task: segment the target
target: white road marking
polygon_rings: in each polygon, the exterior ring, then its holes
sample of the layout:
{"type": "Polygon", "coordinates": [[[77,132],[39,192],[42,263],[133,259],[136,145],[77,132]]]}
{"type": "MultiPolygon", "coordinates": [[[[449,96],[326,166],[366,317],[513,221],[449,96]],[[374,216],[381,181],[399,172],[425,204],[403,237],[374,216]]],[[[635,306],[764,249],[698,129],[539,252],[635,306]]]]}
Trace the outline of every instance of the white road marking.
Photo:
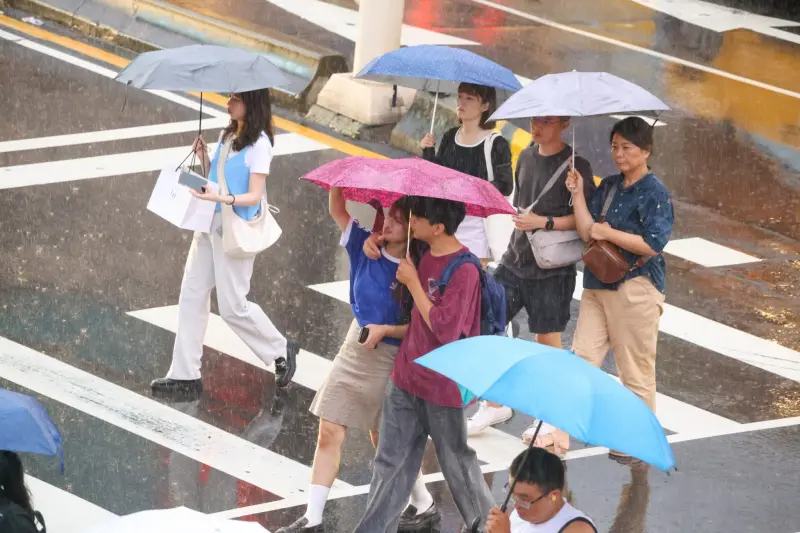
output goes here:
{"type": "MultiPolygon", "coordinates": [[[[303,19],[351,41],[355,41],[358,21],[358,11],[318,0],[265,0],[270,3],[303,19]]],[[[432,45],[441,45],[462,46],[479,45],[480,43],[404,24],[401,33],[401,45],[408,46],[427,44],[432,45]]]]}
{"type": "MultiPolygon", "coordinates": [[[[800,382],[800,353],[776,343],[730,327],[667,303],[659,325],[660,331],[688,342],[791,380],[800,382]]],[[[580,300],[583,292],[583,273],[578,271],[574,298],[580,300]]]]}
{"type": "MultiPolygon", "coordinates": [[[[689,432],[694,432],[704,429],[734,427],[740,425],[733,421],[662,394],[657,393],[657,416],[663,427],[678,433],[689,432]]],[[[520,439],[508,436],[515,442],[507,441],[503,436],[494,433],[485,435],[479,435],[469,440],[471,444],[485,447],[487,456],[491,454],[495,444],[510,453],[511,449],[518,449],[517,453],[522,450],[520,439]]],[[[337,299],[345,303],[349,303],[349,280],[308,286],[312,289],[337,299]]],[[[497,431],[503,435],[509,436],[503,432],[497,431]]],[[[487,462],[492,461],[481,459],[487,462]]]]}
{"type": "Polygon", "coordinates": [[[42,513],[49,531],[61,533],[82,533],[117,517],[115,514],[77,496],[27,474],[25,478],[27,486],[31,493],[33,507],[42,513]]]}
{"type": "Polygon", "coordinates": [[[747,29],[758,33],[767,34],[780,39],[800,44],[800,35],[776,29],[783,27],[799,27],[800,23],[792,21],[759,15],[738,9],[722,6],[699,0],[634,0],[636,3],[697,26],[718,32],[725,32],[738,29],[747,29]]]}
{"type": "MultiPolygon", "coordinates": [[[[119,72],[112,70],[38,43],[3,30],[0,30],[0,37],[24,47],[44,54],[103,76],[114,79],[119,72]]],[[[200,110],[200,105],[198,101],[193,100],[165,91],[155,90],[157,91],[146,91],[168,100],[198,111],[200,110]]],[[[228,118],[227,113],[218,110],[210,106],[203,106],[204,113],[216,118],[228,118]]]]}
{"type": "MultiPolygon", "coordinates": [[[[86,144],[165,135],[188,132],[196,132],[198,128],[198,120],[195,120],[97,131],[36,138],[23,139],[0,142],[0,153],[5,153],[86,144]]],[[[218,129],[225,127],[229,122],[227,118],[212,118],[202,123],[203,130],[218,129]]]]}
{"type": "MultiPolygon", "coordinates": [[[[173,164],[177,166],[191,151],[190,147],[186,146],[107,155],[13,166],[0,168],[0,189],[4,189],[125,175],[143,172],[159,171],[165,167],[173,164]]],[[[287,133],[276,135],[274,155],[278,156],[330,149],[328,146],[298,134],[287,133]]],[[[217,143],[209,143],[209,149],[213,154],[217,143]]]]}
{"type": "MultiPolygon", "coordinates": [[[[204,345],[256,367],[274,373],[274,367],[265,365],[219,316],[212,313],[209,321],[204,340],[204,345]]],[[[330,371],[332,361],[306,351],[300,350],[297,363],[297,369],[292,381],[315,391],[319,389],[330,371]]],[[[178,309],[177,305],[128,312],[129,315],[174,333],[177,331],[178,319],[178,309]]]]}
{"type": "MultiPolygon", "coordinates": [[[[34,350],[0,337],[0,377],[111,424],[281,497],[289,497],[305,493],[310,479],[310,468],[151,399],[128,390],[34,350]]],[[[338,487],[347,488],[348,484],[337,481],[338,487]]]]}
{"type": "MultiPolygon", "coordinates": [[[[218,315],[212,313],[204,340],[204,345],[261,369],[275,373],[272,367],[267,367],[241,340],[218,315]]],[[[521,440],[492,428],[483,435],[469,440],[482,462],[493,462],[506,459],[510,460],[523,449],[521,440]]],[[[319,389],[330,371],[332,361],[302,349],[298,357],[297,368],[293,381],[314,391],[319,389]]],[[[128,314],[174,333],[177,329],[177,305],[129,312],[128,314]]]]}
{"type": "Polygon", "coordinates": [[[664,251],[670,254],[707,267],[718,267],[758,262],[762,260],[746,254],[698,237],[672,240],[666,246],[664,251]]]}
{"type": "Polygon", "coordinates": [[[673,56],[604,36],[550,20],[488,0],[472,0],[473,2],[490,7],[554,28],[595,40],[645,54],[671,63],[677,64],[719,76],[790,97],[800,99],[800,93],[727,72],[673,56]]]}
{"type": "MultiPolygon", "coordinates": [[[[713,438],[721,436],[741,434],[785,427],[800,425],[800,417],[794,417],[775,420],[738,425],[725,431],[708,431],[703,433],[671,435],[666,438],[672,444],[713,438]]],[[[287,499],[233,509],[212,514],[221,518],[234,519],[304,505],[308,499],[300,496],[287,499]]],[[[328,500],[345,498],[369,493],[370,485],[362,485],[340,490],[332,490],[329,494],[328,500]]],[[[602,447],[591,447],[583,449],[570,451],[566,456],[566,460],[572,460],[608,454],[608,448],[602,447]]],[[[510,462],[501,462],[481,466],[482,473],[488,474],[506,471],[510,467],[510,462]]],[[[423,476],[423,480],[427,484],[444,481],[443,475],[439,472],[423,476]]]]}

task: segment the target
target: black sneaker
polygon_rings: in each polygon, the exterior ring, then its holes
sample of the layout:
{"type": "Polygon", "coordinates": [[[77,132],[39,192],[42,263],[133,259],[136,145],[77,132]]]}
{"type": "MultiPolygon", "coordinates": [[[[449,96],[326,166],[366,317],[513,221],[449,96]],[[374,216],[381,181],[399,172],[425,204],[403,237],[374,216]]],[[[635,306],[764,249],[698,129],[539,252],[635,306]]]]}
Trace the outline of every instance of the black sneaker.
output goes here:
{"type": "Polygon", "coordinates": [[[275,360],[275,369],[276,385],[281,388],[288,386],[292,379],[295,373],[297,364],[296,359],[299,352],[299,348],[296,341],[287,340],[286,357],[280,357],[275,360]]]}
{"type": "Polygon", "coordinates": [[[322,523],[315,526],[308,526],[308,518],[302,517],[290,525],[279,529],[275,533],[324,533],[324,528],[322,523]]]}
{"type": "Polygon", "coordinates": [[[410,504],[405,509],[401,516],[398,532],[406,532],[415,531],[432,526],[440,522],[441,517],[434,502],[424,513],[417,514],[418,511],[416,507],[410,504]]]}
{"type": "Polygon", "coordinates": [[[159,378],[151,381],[151,389],[154,396],[185,397],[195,397],[200,395],[203,390],[202,379],[190,380],[178,380],[167,378],[159,378]]]}

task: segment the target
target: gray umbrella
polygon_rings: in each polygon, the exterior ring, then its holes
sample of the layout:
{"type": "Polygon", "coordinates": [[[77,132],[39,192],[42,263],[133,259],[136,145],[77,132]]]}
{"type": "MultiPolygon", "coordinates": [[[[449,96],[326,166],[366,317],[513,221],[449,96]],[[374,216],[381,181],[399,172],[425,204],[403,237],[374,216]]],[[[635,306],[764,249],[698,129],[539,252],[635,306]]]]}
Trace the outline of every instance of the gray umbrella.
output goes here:
{"type": "Polygon", "coordinates": [[[141,89],[230,93],[282,86],[290,82],[281,70],[261,54],[240,49],[213,45],[192,45],[188,46],[143,53],[139,55],[122,71],[117,75],[116,80],[141,89]]]}

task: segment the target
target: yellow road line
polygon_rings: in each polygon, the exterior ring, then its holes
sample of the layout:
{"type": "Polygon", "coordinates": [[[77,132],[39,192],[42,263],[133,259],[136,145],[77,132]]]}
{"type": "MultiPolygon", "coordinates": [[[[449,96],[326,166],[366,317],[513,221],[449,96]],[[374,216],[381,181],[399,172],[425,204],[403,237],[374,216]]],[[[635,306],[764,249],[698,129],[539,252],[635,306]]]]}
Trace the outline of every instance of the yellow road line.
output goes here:
{"type": "MultiPolygon", "coordinates": [[[[87,57],[95,59],[119,68],[124,68],[129,64],[130,60],[76,40],[53,33],[0,14],[0,25],[1,25],[40,40],[49,42],[78,53],[87,57]]],[[[385,159],[385,156],[323,133],[281,117],[274,117],[275,126],[285,131],[301,135],[328,146],[333,149],[349,155],[385,159]]],[[[204,94],[204,99],[224,108],[228,98],[218,94],[204,94]]],[[[189,93],[198,97],[199,93],[189,93]]]]}

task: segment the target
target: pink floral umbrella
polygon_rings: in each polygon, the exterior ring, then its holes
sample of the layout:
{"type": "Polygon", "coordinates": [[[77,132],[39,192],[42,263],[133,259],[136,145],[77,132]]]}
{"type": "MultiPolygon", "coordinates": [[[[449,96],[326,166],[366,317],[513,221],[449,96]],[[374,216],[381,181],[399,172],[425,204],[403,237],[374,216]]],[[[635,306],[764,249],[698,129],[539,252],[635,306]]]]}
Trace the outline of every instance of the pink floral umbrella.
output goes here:
{"type": "Polygon", "coordinates": [[[386,208],[399,198],[406,195],[431,197],[462,202],[466,204],[466,214],[483,218],[496,214],[515,214],[514,210],[503,196],[490,182],[417,158],[393,159],[377,159],[365,157],[350,157],[330,162],[301,177],[329,190],[333,187],[342,187],[345,199],[366,204],[376,199],[386,208]]]}

